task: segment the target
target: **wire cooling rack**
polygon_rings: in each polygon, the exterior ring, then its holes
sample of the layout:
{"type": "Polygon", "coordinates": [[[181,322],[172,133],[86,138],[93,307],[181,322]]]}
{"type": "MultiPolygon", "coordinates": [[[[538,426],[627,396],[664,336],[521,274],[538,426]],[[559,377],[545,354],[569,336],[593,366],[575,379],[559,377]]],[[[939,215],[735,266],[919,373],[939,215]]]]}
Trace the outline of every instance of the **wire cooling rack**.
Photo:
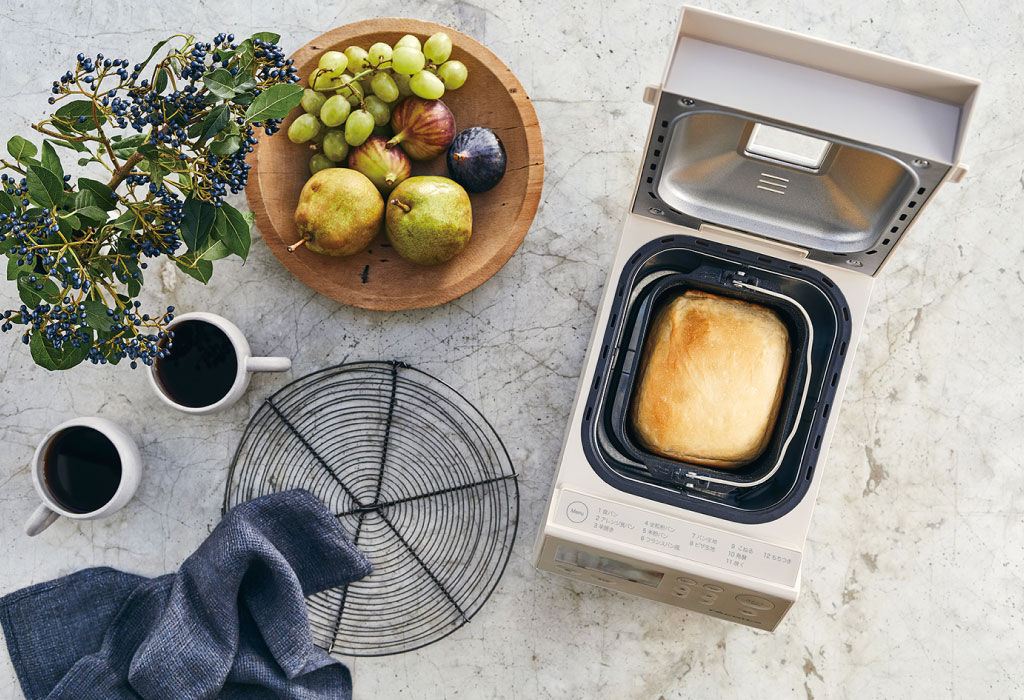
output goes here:
{"type": "Polygon", "coordinates": [[[502,442],[488,421],[459,393],[434,377],[399,362],[362,362],[331,367],[300,378],[268,398],[252,418],[242,438],[229,473],[223,511],[260,495],[302,487],[324,501],[373,566],[373,573],[363,580],[306,599],[315,642],[337,656],[382,656],[413,650],[441,639],[468,622],[490,597],[507,564],[518,527],[519,494],[516,474],[502,442]]]}

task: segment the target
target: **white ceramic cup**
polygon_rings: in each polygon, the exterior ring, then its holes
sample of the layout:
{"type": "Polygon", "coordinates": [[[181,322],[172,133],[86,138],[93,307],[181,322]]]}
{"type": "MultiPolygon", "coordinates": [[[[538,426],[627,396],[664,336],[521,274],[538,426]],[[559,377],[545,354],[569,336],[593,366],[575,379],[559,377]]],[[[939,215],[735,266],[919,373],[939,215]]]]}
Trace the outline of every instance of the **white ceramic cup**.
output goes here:
{"type": "Polygon", "coordinates": [[[183,412],[193,414],[207,414],[223,410],[239,400],[247,389],[252,372],[277,372],[286,371],[291,368],[291,359],[284,357],[254,357],[245,337],[237,326],[221,316],[205,312],[190,312],[175,317],[167,328],[172,331],[176,325],[190,320],[202,321],[215,326],[224,332],[231,342],[236,355],[237,367],[235,380],[227,394],[216,402],[207,406],[195,407],[186,406],[178,403],[161,386],[156,374],[156,365],[160,360],[149,366],[150,382],[155,392],[166,404],[183,412]]]}
{"type": "Polygon", "coordinates": [[[94,417],[81,417],[64,422],[51,430],[37,448],[34,455],[31,468],[34,487],[43,501],[29,518],[24,527],[25,535],[35,536],[47,528],[61,516],[77,520],[88,520],[106,517],[121,509],[132,498],[140,481],[142,466],[140,454],[132,438],[119,426],[107,420],[94,417]],[[44,468],[46,453],[56,437],[67,429],[76,426],[83,426],[97,430],[109,439],[118,452],[121,463],[121,478],[117,490],[109,501],[97,510],[83,513],[68,511],[56,501],[45,481],[44,468]]]}

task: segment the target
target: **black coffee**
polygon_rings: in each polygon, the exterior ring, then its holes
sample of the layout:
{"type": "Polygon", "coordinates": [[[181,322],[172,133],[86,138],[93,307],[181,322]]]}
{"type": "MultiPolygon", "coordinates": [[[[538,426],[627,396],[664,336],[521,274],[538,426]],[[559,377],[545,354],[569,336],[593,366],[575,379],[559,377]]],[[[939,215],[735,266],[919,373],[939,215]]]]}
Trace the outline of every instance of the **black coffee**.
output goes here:
{"type": "Polygon", "coordinates": [[[43,474],[46,487],[55,500],[66,510],[77,513],[88,513],[99,509],[111,500],[117,491],[121,478],[121,461],[117,449],[103,433],[87,426],[74,426],[64,430],[50,443],[44,456],[43,474]]]}
{"type": "Polygon", "coordinates": [[[234,384],[238,367],[235,349],[227,335],[215,325],[200,320],[187,320],[173,327],[173,344],[167,357],[155,361],[156,376],[161,386],[170,398],[180,405],[197,408],[212,405],[226,396],[234,384]]]}

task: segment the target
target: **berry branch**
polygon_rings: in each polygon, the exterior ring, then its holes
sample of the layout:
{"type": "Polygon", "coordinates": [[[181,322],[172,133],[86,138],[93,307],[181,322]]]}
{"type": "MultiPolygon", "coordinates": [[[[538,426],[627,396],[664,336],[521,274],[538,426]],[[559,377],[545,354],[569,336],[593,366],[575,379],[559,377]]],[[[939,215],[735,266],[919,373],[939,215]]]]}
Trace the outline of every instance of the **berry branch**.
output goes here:
{"type": "Polygon", "coordinates": [[[61,103],[50,117],[31,127],[44,137],[41,146],[15,135],[6,144],[13,161],[0,160],[0,253],[8,257],[7,278],[15,283],[22,305],[2,313],[0,331],[17,330],[36,362],[47,369],[66,369],[87,360],[95,364],[148,364],[172,350],[171,333],[164,328],[173,317],[173,307],[154,315],[143,313],[137,300],[149,259],[165,256],[187,274],[206,283],[212,274],[213,261],[231,255],[248,256],[252,216],[232,208],[223,198],[244,190],[249,168],[244,159],[255,143],[257,128],[271,135],[302,96],[295,71],[278,46],[278,34],[260,33],[236,43],[233,35],[220,34],[207,44],[180,33],[158,43],[144,61],[131,65],[128,60],[78,55],[76,65],[53,82],[49,104],[61,103]],[[99,166],[109,174],[101,180],[67,175],[56,148],[77,152],[79,166],[99,166]]]}

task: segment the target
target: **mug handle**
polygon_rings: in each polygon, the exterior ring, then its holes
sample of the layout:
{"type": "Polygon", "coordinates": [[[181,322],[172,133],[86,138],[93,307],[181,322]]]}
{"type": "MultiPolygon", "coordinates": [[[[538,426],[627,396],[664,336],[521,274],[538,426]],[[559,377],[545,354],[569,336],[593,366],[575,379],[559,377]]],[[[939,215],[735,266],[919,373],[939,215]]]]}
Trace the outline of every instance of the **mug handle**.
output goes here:
{"type": "Polygon", "coordinates": [[[289,370],[291,367],[291,360],[286,357],[250,357],[246,358],[245,365],[246,370],[250,372],[280,372],[289,370]]]}
{"type": "Polygon", "coordinates": [[[45,503],[39,505],[27,521],[24,527],[24,533],[30,537],[36,536],[45,530],[59,518],[59,514],[51,510],[45,503]]]}

